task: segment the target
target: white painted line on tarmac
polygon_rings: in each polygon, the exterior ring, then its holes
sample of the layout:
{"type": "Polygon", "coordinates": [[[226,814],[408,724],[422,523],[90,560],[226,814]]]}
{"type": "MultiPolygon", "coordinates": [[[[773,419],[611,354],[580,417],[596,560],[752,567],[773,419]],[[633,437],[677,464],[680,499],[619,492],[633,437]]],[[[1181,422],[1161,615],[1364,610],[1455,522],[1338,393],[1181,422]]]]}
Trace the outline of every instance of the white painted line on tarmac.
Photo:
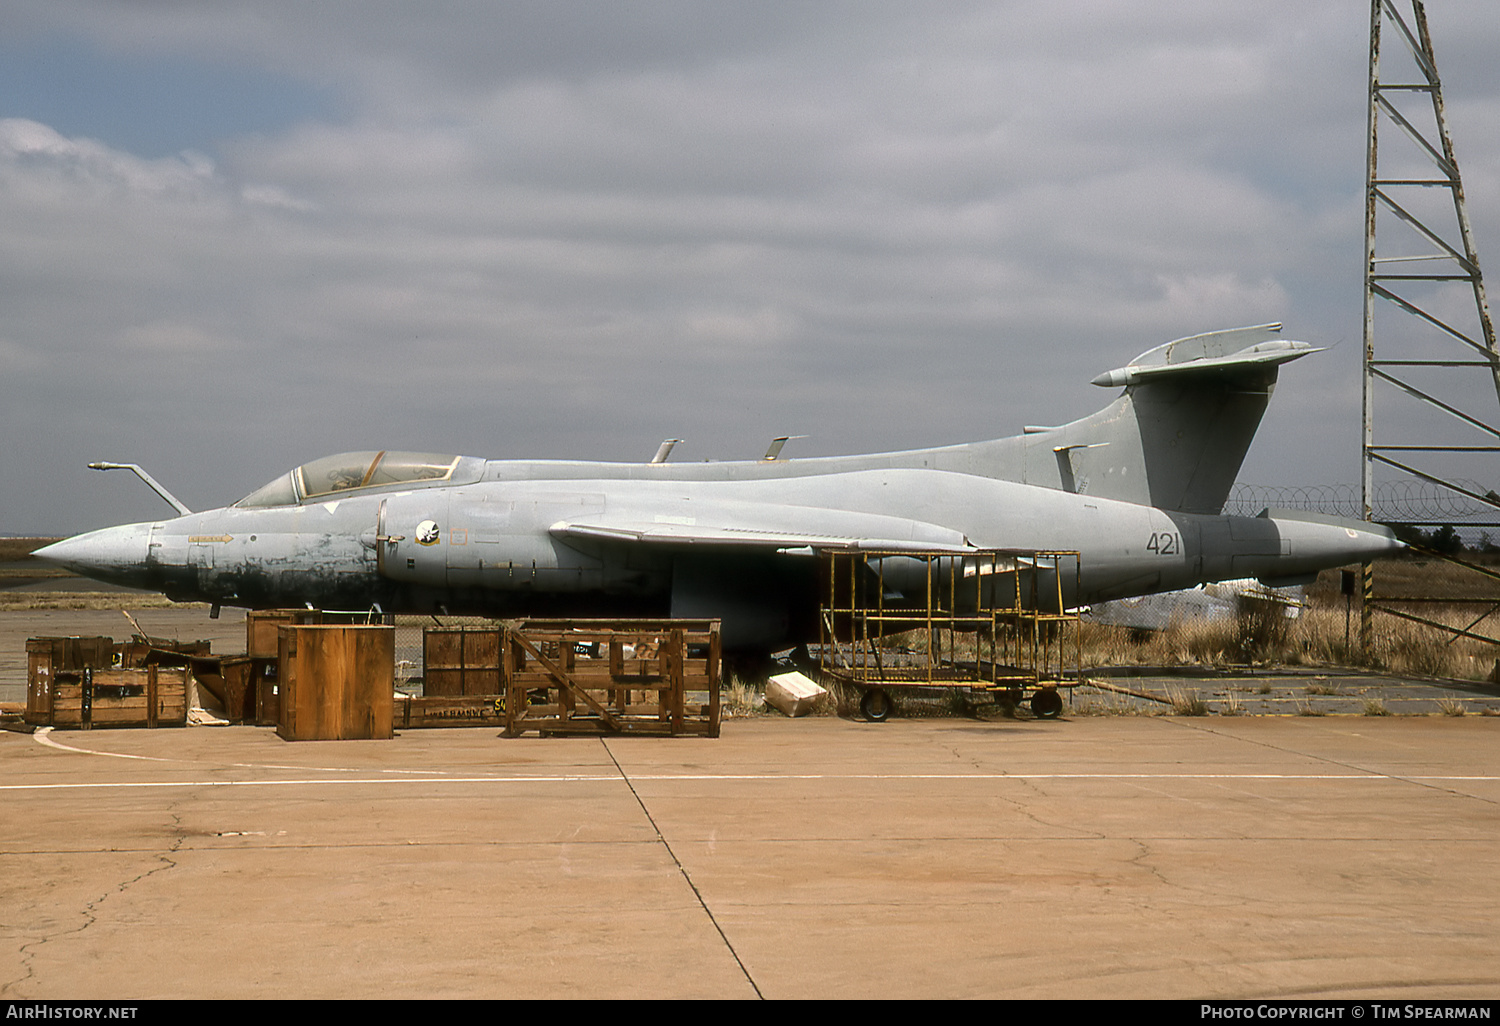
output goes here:
{"type": "Polygon", "coordinates": [[[114,753],[101,753],[65,745],[52,739],[51,735],[53,728],[49,726],[38,727],[31,737],[38,744],[58,750],[81,754],[107,756],[128,759],[159,762],[180,762],[185,761],[155,757],[114,753]]]}
{"type": "MultiPolygon", "coordinates": [[[[52,737],[52,726],[38,727],[32,736],[36,743],[61,751],[100,757],[182,764],[198,764],[201,760],[174,759],[121,753],[104,752],[63,744],[52,737]]],[[[223,763],[225,767],[255,769],[275,769],[326,772],[369,772],[343,767],[328,767],[255,763],[223,763]]],[[[447,771],[414,769],[378,770],[382,773],[440,776],[447,771]]]]}
{"type": "MultiPolygon", "coordinates": [[[[907,780],[988,781],[1085,780],[1108,781],[1339,781],[1362,782],[1500,782],[1500,775],[1440,775],[1209,773],[1024,773],[986,774],[630,774],[630,781],[757,782],[800,781],[900,781],[907,780]]],[[[123,781],[0,785],[0,792],[143,788],[287,787],[481,784],[493,785],[625,782],[626,777],[613,773],[593,774],[534,775],[517,777],[480,776],[429,778],[424,779],[377,777],[349,778],[303,778],[276,780],[236,780],[123,781]]]]}
{"type": "Polygon", "coordinates": [[[141,781],[40,784],[33,785],[17,784],[0,785],[0,791],[44,791],[48,790],[209,787],[277,787],[375,785],[537,783],[612,782],[623,783],[624,779],[615,774],[597,776],[491,777],[462,777],[437,779],[387,778],[309,778],[305,779],[229,781],[219,780],[141,781]]]}
{"type": "Polygon", "coordinates": [[[1368,773],[1320,774],[1222,773],[1006,773],[990,774],[968,773],[926,774],[756,774],[730,775],[696,774],[630,775],[631,780],[779,780],[783,779],[876,780],[1026,780],[1047,779],[1118,780],[1140,779],[1161,780],[1225,779],[1234,780],[1276,779],[1297,780],[1500,780],[1500,775],[1428,776],[1401,774],[1383,774],[1372,771],[1368,773]]]}
{"type": "MultiPolygon", "coordinates": [[[[1208,772],[1140,773],[1061,772],[1041,773],[917,773],[807,774],[765,773],[749,774],[628,774],[631,781],[683,782],[868,781],[1027,781],[1066,780],[1129,781],[1397,781],[1446,783],[1500,781],[1500,775],[1430,775],[1370,773],[1212,773],[1208,772]]],[[[617,773],[514,776],[449,776],[446,770],[373,770],[373,772],[405,776],[236,780],[126,781],[0,785],[0,792],[139,788],[244,787],[276,787],[432,783],[455,784],[532,784],[624,781],[617,773]]],[[[45,746],[70,753],[143,761],[183,763],[187,760],[95,751],[61,743],[51,736],[52,727],[41,727],[33,735],[34,741],[45,746]]],[[[370,773],[370,769],[225,762],[224,768],[340,773],[370,773]]]]}

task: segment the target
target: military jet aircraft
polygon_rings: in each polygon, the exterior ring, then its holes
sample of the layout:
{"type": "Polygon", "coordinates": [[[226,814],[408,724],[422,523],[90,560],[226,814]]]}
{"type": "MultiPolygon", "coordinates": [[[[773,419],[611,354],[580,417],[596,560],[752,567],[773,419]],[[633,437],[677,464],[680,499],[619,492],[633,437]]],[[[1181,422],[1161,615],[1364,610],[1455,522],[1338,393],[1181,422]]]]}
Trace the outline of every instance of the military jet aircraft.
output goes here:
{"type": "Polygon", "coordinates": [[[816,554],[847,549],[886,552],[882,587],[901,589],[903,552],[988,549],[1079,551],[1078,579],[1063,582],[1067,606],[1252,576],[1272,584],[1309,580],[1319,570],[1371,558],[1401,547],[1388,528],[1275,509],[1250,518],[1220,514],[1272,392],[1279,366],[1316,350],[1272,324],[1203,334],[1168,343],[1094,379],[1094,384],[1124,390],[1100,412],[1058,427],[1028,427],[1021,436],[905,452],[799,459],[781,458],[780,442],[756,461],[671,463],[669,441],[645,464],[508,460],[394,451],[347,452],[305,463],[224,508],[194,513],[132,464],[93,464],[103,469],[130,466],[178,510],[175,518],[103,529],[52,544],[35,554],[91,578],[163,592],[174,600],[259,608],[309,605],[317,608],[509,616],[718,617],[726,650],[769,652],[817,638],[816,554]]]}

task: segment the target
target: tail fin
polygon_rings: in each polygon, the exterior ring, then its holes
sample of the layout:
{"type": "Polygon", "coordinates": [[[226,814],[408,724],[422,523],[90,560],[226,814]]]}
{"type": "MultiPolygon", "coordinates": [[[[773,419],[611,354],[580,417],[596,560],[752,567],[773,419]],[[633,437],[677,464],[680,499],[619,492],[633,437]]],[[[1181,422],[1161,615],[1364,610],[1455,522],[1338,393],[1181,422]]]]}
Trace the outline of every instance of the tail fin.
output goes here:
{"type": "Polygon", "coordinates": [[[1057,428],[1027,428],[1024,474],[1028,482],[1173,510],[1210,514],[1221,512],[1272,393],[1280,365],[1317,350],[1309,344],[1282,338],[1280,323],[1198,334],[1147,351],[1125,366],[1098,376],[1093,384],[1125,389],[1110,406],[1093,415],[1057,428]]]}

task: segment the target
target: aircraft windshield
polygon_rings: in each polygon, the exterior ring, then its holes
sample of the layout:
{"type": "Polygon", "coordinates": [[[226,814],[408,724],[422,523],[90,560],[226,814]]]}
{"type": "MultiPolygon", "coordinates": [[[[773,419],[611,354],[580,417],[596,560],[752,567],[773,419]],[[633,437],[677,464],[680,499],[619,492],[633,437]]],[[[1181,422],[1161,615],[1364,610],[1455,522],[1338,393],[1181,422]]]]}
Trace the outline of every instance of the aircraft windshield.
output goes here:
{"type": "Polygon", "coordinates": [[[379,451],[365,451],[339,454],[310,462],[258,489],[235,505],[242,507],[257,507],[292,504],[302,499],[312,499],[360,488],[449,480],[460,461],[457,455],[379,451]]]}
{"type": "Polygon", "coordinates": [[[298,501],[293,481],[294,473],[289,473],[281,476],[264,486],[251,493],[237,503],[236,507],[267,507],[293,504],[298,501]]]}
{"type": "Polygon", "coordinates": [[[303,465],[298,471],[300,490],[304,498],[314,498],[358,488],[405,483],[445,480],[450,477],[459,460],[458,456],[381,451],[348,453],[329,457],[303,465]]]}

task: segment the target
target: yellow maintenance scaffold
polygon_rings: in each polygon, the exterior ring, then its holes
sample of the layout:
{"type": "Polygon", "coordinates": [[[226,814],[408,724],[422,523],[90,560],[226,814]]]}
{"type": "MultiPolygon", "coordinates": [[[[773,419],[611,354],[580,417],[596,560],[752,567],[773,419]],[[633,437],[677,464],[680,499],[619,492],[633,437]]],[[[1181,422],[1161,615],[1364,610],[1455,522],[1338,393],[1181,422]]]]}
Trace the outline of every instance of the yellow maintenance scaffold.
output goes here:
{"type": "Polygon", "coordinates": [[[1064,590],[1079,593],[1080,557],[1076,551],[1038,551],[974,549],[962,551],[859,551],[822,553],[820,568],[820,668],[825,674],[861,690],[860,712],[871,721],[884,721],[894,708],[890,688],[952,688],[984,693],[1011,706],[1028,700],[1034,716],[1055,718],[1064,708],[1058,688],[1075,686],[1079,679],[1078,614],[1065,606],[1064,590]]]}

